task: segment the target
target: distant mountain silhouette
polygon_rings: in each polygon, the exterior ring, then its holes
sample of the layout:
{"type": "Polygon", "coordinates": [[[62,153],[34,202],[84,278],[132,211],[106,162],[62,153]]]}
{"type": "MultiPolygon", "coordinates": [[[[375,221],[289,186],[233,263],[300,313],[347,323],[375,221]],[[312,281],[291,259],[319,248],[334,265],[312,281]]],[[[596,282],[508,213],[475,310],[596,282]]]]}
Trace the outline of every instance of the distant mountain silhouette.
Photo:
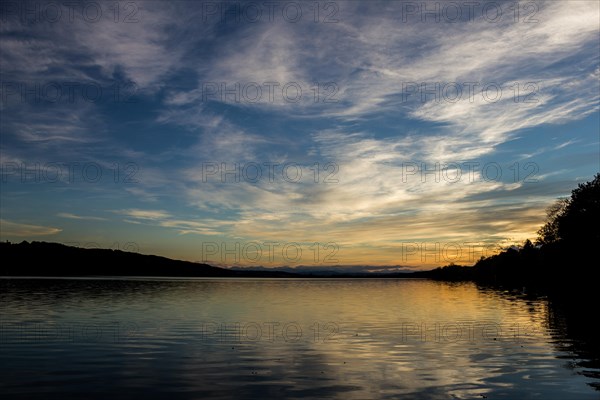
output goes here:
{"type": "Polygon", "coordinates": [[[297,270],[293,268],[221,268],[206,264],[175,260],[164,257],[107,249],[88,249],[69,246],[58,243],[24,241],[17,244],[6,242],[0,243],[0,255],[3,261],[0,270],[0,276],[76,277],[107,276],[186,277],[230,277],[323,278],[343,277],[348,278],[395,278],[414,277],[409,272],[385,272],[363,273],[349,269],[339,271],[331,270],[319,271],[304,267],[297,270]]]}
{"type": "Polygon", "coordinates": [[[317,265],[313,266],[307,265],[298,265],[296,266],[287,266],[269,267],[259,266],[237,267],[232,267],[232,269],[247,271],[251,270],[258,271],[277,271],[290,272],[296,274],[301,274],[304,276],[318,276],[331,277],[342,276],[346,277],[350,276],[355,277],[398,277],[401,273],[402,276],[412,273],[410,267],[400,266],[383,266],[361,265],[332,265],[328,266],[322,265],[317,265]]]}
{"type": "Polygon", "coordinates": [[[215,267],[205,264],[174,260],[163,257],[106,249],[89,249],[67,246],[59,243],[37,242],[24,242],[18,244],[0,243],[0,254],[2,258],[2,265],[0,269],[0,276],[53,276],[58,277],[75,276],[79,277],[100,276],[140,276],[175,277],[292,277],[297,275],[292,273],[279,271],[239,271],[215,267]]]}

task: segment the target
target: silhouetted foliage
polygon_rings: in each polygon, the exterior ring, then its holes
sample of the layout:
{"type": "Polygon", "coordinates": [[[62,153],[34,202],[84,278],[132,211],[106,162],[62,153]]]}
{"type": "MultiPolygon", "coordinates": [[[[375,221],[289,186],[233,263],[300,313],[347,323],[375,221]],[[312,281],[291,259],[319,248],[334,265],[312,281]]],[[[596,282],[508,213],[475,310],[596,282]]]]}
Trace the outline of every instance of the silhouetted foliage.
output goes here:
{"type": "Polygon", "coordinates": [[[538,243],[547,244],[562,240],[571,242],[588,243],[598,243],[600,236],[600,230],[597,225],[600,220],[600,173],[594,177],[592,181],[577,185],[579,188],[573,189],[570,199],[560,199],[548,209],[548,220],[544,226],[538,231],[539,236],[538,243]]]}
{"type": "Polygon", "coordinates": [[[547,244],[555,242],[560,239],[558,229],[559,218],[567,207],[570,201],[566,198],[561,198],[546,209],[547,217],[547,221],[538,231],[538,237],[537,244],[547,244]]]}
{"type": "Polygon", "coordinates": [[[508,286],[516,288],[525,287],[539,289],[561,295],[576,297],[589,296],[594,298],[597,288],[597,280],[594,268],[598,263],[598,254],[597,250],[600,245],[600,230],[598,226],[600,219],[600,174],[597,174],[592,181],[581,184],[573,190],[570,199],[560,199],[548,209],[548,220],[539,231],[538,246],[534,246],[530,240],[526,240],[520,249],[510,248],[496,255],[481,259],[472,267],[452,265],[426,272],[422,276],[445,280],[470,280],[486,284],[508,286]]]}
{"type": "Polygon", "coordinates": [[[570,241],[599,243],[600,237],[600,229],[597,227],[600,220],[600,173],[595,176],[593,181],[578,185],[577,189],[573,190],[569,204],[566,209],[561,215],[559,219],[558,230],[560,239],[570,241]]]}

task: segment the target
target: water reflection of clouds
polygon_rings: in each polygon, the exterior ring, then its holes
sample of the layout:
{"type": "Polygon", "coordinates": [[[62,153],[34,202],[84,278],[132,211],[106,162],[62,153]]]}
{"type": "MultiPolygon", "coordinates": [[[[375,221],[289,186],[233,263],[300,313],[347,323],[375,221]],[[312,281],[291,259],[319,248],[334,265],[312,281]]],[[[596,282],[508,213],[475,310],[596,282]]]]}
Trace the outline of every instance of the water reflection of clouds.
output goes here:
{"type": "MultiPolygon", "coordinates": [[[[3,358],[46,359],[57,353],[66,354],[65,360],[43,365],[71,382],[76,379],[72,371],[79,370],[94,374],[125,390],[153,390],[179,398],[205,396],[226,398],[234,391],[239,398],[264,397],[395,398],[404,395],[414,398],[469,398],[492,395],[524,398],[533,395],[566,397],[575,390],[582,399],[596,394],[587,388],[584,379],[563,368],[565,354],[555,350],[556,334],[548,329],[549,310],[546,301],[513,294],[482,290],[471,284],[449,284],[417,280],[263,280],[245,281],[224,279],[208,281],[160,282],[69,282],[64,285],[31,282],[8,287],[3,298],[9,318],[3,318],[3,338],[8,345],[3,358]],[[34,323],[52,326],[89,326],[88,336],[69,341],[37,335],[37,341],[8,342],[19,333],[6,327],[26,323],[34,327],[34,323]],[[284,326],[294,326],[287,338],[280,333],[284,326]],[[301,328],[302,335],[292,337],[297,327],[301,328]],[[117,337],[110,336],[110,329],[117,329],[117,337]]],[[[16,370],[24,366],[15,360],[16,370]]]]}

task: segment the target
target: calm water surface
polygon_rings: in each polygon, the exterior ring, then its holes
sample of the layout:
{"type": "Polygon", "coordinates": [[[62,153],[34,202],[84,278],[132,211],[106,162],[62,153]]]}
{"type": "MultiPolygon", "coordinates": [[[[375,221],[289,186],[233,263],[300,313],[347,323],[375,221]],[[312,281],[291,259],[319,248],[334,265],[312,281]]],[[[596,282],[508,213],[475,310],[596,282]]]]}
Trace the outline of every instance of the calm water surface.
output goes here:
{"type": "Polygon", "coordinates": [[[484,399],[599,399],[597,362],[575,338],[569,337],[569,327],[547,300],[480,289],[472,284],[452,284],[418,280],[295,280],[261,279],[144,280],[131,279],[61,280],[1,279],[0,393],[9,398],[101,398],[190,399],[213,398],[337,398],[484,399]]]}

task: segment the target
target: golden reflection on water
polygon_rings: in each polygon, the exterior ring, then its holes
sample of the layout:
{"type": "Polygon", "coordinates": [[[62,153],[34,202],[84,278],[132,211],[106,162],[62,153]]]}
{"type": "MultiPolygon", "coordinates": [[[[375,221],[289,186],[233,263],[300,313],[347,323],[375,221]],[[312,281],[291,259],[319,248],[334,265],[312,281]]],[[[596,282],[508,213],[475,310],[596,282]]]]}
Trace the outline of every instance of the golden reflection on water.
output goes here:
{"type": "MultiPolygon", "coordinates": [[[[3,305],[7,317],[2,320],[6,351],[3,361],[13,362],[20,357],[44,362],[54,352],[71,356],[69,368],[49,364],[47,372],[61,377],[63,384],[74,378],[69,374],[74,364],[91,370],[91,377],[117,374],[114,383],[121,388],[171,388],[185,398],[208,394],[212,397],[227,397],[233,389],[238,397],[275,396],[281,397],[380,398],[408,395],[412,398],[474,398],[507,396],[511,398],[597,398],[597,393],[588,385],[589,379],[564,366],[567,355],[556,349],[557,333],[550,328],[548,304],[545,299],[529,299],[523,295],[480,289],[471,283],[453,284],[421,280],[344,279],[292,280],[270,279],[207,279],[162,281],[68,281],[23,284],[16,281],[4,286],[3,305]],[[47,335],[37,332],[35,344],[25,336],[33,322],[45,326],[47,335]],[[65,333],[48,327],[74,326],[73,332],[96,332],[62,339],[65,333]],[[97,370],[90,365],[114,365],[114,371],[97,370]]],[[[14,386],[25,385],[27,380],[18,374],[19,361],[7,377],[14,380],[14,386]]]]}

